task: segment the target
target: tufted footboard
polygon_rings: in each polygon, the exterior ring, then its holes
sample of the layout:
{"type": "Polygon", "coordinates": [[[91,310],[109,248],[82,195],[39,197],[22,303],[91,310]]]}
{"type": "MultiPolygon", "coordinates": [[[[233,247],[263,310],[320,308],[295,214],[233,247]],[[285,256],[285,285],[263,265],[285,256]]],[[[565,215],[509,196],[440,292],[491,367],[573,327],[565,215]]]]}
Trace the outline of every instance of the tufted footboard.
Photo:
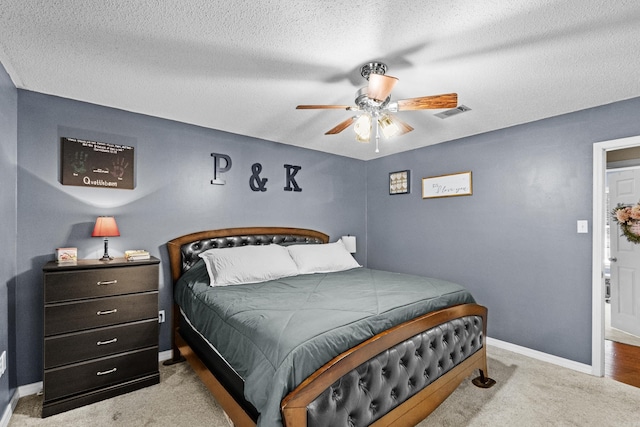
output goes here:
{"type": "Polygon", "coordinates": [[[478,316],[466,316],[432,328],[388,349],[352,370],[329,387],[307,406],[308,420],[308,427],[367,426],[439,378],[482,347],[482,318],[478,316]]]}
{"type": "Polygon", "coordinates": [[[333,427],[367,426],[377,422],[382,425],[414,425],[429,414],[456,388],[459,383],[476,369],[480,369],[482,378],[486,369],[486,351],[484,344],[486,308],[473,304],[467,304],[431,313],[398,326],[381,337],[374,337],[355,348],[352,353],[338,357],[323,367],[283,400],[282,409],[286,426],[333,427]]]}

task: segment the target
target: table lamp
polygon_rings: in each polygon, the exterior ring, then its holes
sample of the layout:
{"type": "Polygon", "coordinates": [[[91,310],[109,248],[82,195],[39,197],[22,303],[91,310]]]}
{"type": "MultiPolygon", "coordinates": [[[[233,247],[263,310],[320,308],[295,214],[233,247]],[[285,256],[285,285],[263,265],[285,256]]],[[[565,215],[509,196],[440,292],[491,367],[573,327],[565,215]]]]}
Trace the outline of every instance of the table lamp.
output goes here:
{"type": "Polygon", "coordinates": [[[115,237],[120,236],[119,230],[114,217],[108,216],[101,216],[97,218],[92,235],[92,237],[104,237],[104,256],[99,260],[106,261],[114,259],[108,255],[108,237],[115,237]]]}

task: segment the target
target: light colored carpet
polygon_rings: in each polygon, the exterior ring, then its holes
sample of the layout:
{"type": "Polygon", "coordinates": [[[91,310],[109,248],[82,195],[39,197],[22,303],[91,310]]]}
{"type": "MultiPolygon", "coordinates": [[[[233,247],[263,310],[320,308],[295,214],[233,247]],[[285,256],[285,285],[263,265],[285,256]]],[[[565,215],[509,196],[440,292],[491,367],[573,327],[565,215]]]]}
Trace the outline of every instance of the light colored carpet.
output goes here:
{"type": "Polygon", "coordinates": [[[152,386],[96,403],[41,419],[42,397],[34,395],[21,398],[9,422],[9,427],[35,426],[50,427],[67,426],[98,427],[127,426],[147,426],[230,427],[221,408],[186,362],[167,367],[160,364],[160,384],[152,386]]]}
{"type": "Polygon", "coordinates": [[[615,328],[611,327],[611,303],[605,303],[605,339],[635,346],[640,346],[640,337],[627,333],[615,328]]]}
{"type": "MultiPolygon", "coordinates": [[[[640,427],[639,405],[640,389],[605,378],[598,378],[489,346],[489,375],[498,382],[492,389],[479,389],[466,379],[447,400],[418,426],[470,427],[499,426],[594,426],[640,427]]],[[[39,426],[149,426],[228,427],[227,422],[221,409],[186,363],[167,367],[161,366],[161,384],[43,419],[40,418],[41,397],[31,396],[21,398],[8,427],[39,426]]]]}

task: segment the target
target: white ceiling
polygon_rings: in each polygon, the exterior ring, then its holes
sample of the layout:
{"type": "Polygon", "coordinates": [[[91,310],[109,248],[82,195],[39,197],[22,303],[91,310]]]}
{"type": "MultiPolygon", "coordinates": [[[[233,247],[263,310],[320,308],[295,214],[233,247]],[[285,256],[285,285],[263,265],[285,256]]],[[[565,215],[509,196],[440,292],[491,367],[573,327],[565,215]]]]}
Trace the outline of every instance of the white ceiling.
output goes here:
{"type": "Polygon", "coordinates": [[[0,0],[0,60],[18,88],[79,100],[221,130],[366,160],[535,120],[640,96],[640,3],[636,0],[498,0],[470,1],[415,0],[323,1],[285,0],[228,1],[193,0],[0,0]],[[297,104],[353,104],[356,90],[367,83],[359,74],[360,65],[375,60],[386,62],[389,74],[399,78],[391,100],[454,92],[471,111],[442,120],[432,115],[442,110],[404,111],[397,116],[414,127],[415,131],[394,139],[381,141],[380,153],[375,154],[373,144],[356,143],[351,127],[337,135],[324,136],[325,132],[353,114],[343,110],[295,110],[297,104]]]}

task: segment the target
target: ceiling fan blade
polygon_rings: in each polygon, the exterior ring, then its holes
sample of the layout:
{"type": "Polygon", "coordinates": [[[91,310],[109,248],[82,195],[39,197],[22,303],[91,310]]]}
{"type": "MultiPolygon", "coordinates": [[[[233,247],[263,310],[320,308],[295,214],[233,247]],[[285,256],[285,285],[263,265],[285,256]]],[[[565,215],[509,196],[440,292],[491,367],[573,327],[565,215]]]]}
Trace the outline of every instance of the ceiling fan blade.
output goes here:
{"type": "Polygon", "coordinates": [[[397,118],[397,116],[391,115],[389,115],[399,128],[400,130],[398,134],[396,135],[399,136],[405,134],[413,130],[414,130],[414,128],[405,122],[397,118]]]}
{"type": "Polygon", "coordinates": [[[330,130],[325,133],[325,135],[328,135],[337,134],[341,132],[347,128],[356,120],[357,116],[353,116],[342,122],[330,130]]]}
{"type": "Polygon", "coordinates": [[[449,94],[437,95],[406,99],[397,101],[399,111],[413,110],[432,109],[454,108],[457,107],[457,93],[451,93],[449,94]]]}
{"type": "Polygon", "coordinates": [[[385,101],[398,81],[399,80],[395,77],[373,73],[369,75],[369,82],[367,92],[367,96],[371,99],[378,101],[385,101]]]}
{"type": "Polygon", "coordinates": [[[298,109],[341,109],[348,110],[348,109],[352,108],[352,106],[342,105],[299,105],[295,108],[298,109]]]}

